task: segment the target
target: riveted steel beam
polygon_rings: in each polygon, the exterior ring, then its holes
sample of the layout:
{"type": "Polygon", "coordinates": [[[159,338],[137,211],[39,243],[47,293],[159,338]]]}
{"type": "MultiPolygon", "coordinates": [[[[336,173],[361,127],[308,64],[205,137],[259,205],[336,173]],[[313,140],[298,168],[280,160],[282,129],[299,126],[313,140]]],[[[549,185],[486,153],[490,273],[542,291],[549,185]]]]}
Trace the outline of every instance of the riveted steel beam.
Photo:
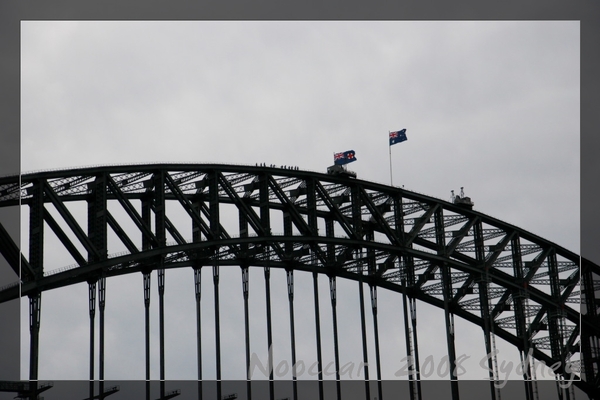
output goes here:
{"type": "Polygon", "coordinates": [[[44,222],[43,218],[45,214],[43,180],[35,180],[31,189],[32,198],[30,203],[29,224],[29,263],[33,271],[34,278],[38,279],[43,276],[44,232],[44,222]]]}
{"type": "Polygon", "coordinates": [[[12,239],[2,224],[0,224],[0,252],[17,276],[21,273],[24,280],[34,279],[34,271],[26,259],[21,253],[19,247],[12,239]],[[19,261],[21,264],[22,272],[19,268],[19,261]]]}
{"type": "Polygon", "coordinates": [[[39,353],[39,336],[41,316],[41,292],[37,292],[29,295],[29,317],[30,339],[30,353],[29,376],[30,381],[38,381],[39,353]]]}
{"type": "MultiPolygon", "coordinates": [[[[299,231],[301,235],[308,236],[318,236],[318,232],[314,231],[313,227],[309,226],[293,203],[278,184],[272,177],[269,177],[268,183],[270,188],[281,203],[294,224],[299,231]]],[[[316,189],[312,183],[311,185],[307,186],[307,192],[309,189],[316,190],[316,189]]]]}
{"type": "Polygon", "coordinates": [[[238,207],[240,214],[240,218],[243,218],[251,227],[258,234],[262,236],[266,236],[268,231],[266,231],[262,224],[261,219],[252,208],[248,204],[248,202],[243,200],[238,194],[228,180],[220,172],[218,176],[220,186],[222,187],[233,202],[238,207]]]}
{"type": "Polygon", "coordinates": [[[112,228],[115,233],[131,254],[138,253],[140,251],[119,224],[116,220],[108,210],[106,210],[106,217],[108,225],[112,228]]]}
{"type": "Polygon", "coordinates": [[[430,221],[433,214],[437,211],[440,206],[438,203],[429,207],[423,215],[416,221],[411,230],[407,235],[405,245],[412,243],[416,239],[424,225],[430,221]]]}
{"type": "Polygon", "coordinates": [[[44,210],[44,220],[52,230],[61,242],[65,248],[79,265],[83,265],[87,264],[87,260],[84,258],[59,225],[47,210],[44,210]]]}
{"type": "MultiPolygon", "coordinates": [[[[293,204],[276,182],[271,177],[269,180],[269,186],[279,200],[285,207],[286,213],[302,235],[312,237],[318,237],[316,206],[316,187],[313,181],[306,182],[306,187],[308,202],[308,208],[309,222],[307,223],[293,204]]],[[[316,245],[311,247],[322,265],[327,265],[327,258],[321,249],[316,245]]]]}
{"type": "Polygon", "coordinates": [[[197,198],[194,202],[186,197],[181,191],[179,187],[174,183],[171,177],[167,175],[165,178],[165,183],[171,192],[183,207],[192,220],[194,228],[194,240],[196,240],[196,235],[203,234],[208,238],[213,240],[217,239],[206,222],[201,218],[199,210],[201,210],[204,205],[202,197],[203,196],[196,196],[197,198]]]}
{"type": "Polygon", "coordinates": [[[106,173],[96,176],[92,185],[91,193],[88,199],[88,236],[94,248],[97,250],[98,255],[97,259],[94,253],[88,253],[88,259],[92,262],[96,262],[107,258],[108,246],[107,228],[108,224],[106,173]]]}
{"type": "Polygon", "coordinates": [[[378,227],[380,229],[385,233],[390,243],[400,246],[402,245],[400,240],[395,233],[388,224],[381,212],[380,207],[376,206],[371,199],[369,195],[365,192],[364,188],[360,187],[359,189],[360,197],[362,202],[367,208],[370,212],[378,227]]]}
{"type": "MultiPolygon", "coordinates": [[[[96,258],[100,259],[100,254],[93,244],[90,239],[85,233],[79,224],[57,195],[46,181],[43,181],[42,185],[43,185],[44,194],[50,199],[52,203],[80,242],[85,248],[89,254],[92,254],[96,258]]],[[[47,215],[46,211],[43,215],[47,215]]]]}
{"type": "MultiPolygon", "coordinates": [[[[107,180],[107,185],[112,195],[114,195],[129,216],[142,234],[143,240],[147,242],[149,247],[150,243],[154,246],[158,246],[158,241],[154,234],[151,230],[149,225],[142,218],[135,208],[122,192],[112,178],[108,175],[107,180]]],[[[148,247],[144,246],[142,247],[145,249],[148,247]]]]}
{"type": "Polygon", "coordinates": [[[327,191],[320,182],[316,181],[315,184],[315,189],[317,193],[333,215],[335,219],[350,238],[355,239],[359,239],[360,236],[356,234],[352,223],[348,219],[340,210],[338,206],[334,201],[329,195],[327,191]]]}

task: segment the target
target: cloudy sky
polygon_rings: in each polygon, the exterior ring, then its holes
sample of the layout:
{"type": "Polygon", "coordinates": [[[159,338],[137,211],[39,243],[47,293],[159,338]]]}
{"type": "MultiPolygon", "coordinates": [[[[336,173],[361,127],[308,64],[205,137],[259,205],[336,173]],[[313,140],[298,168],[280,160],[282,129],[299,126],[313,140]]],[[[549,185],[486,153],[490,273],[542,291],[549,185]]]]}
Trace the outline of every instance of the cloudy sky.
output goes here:
{"type": "MultiPolygon", "coordinates": [[[[258,21],[122,22],[27,21],[21,23],[22,172],[113,163],[178,162],[293,165],[306,170],[325,171],[335,152],[355,149],[358,161],[350,165],[361,179],[390,183],[387,132],[407,128],[408,141],[392,147],[393,180],[397,186],[446,200],[463,186],[479,211],[515,225],[579,253],[579,83],[579,22],[422,22],[414,21],[264,22],[258,21]]],[[[87,379],[87,285],[80,285],[43,294],[42,347],[40,374],[41,379],[87,379]],[[69,323],[55,323],[62,317],[69,323]]],[[[107,378],[144,379],[142,276],[135,275],[108,282],[107,307],[120,310],[106,319],[111,328],[107,338],[107,378]]],[[[174,338],[167,346],[167,379],[195,379],[194,314],[192,272],[184,269],[167,275],[167,302],[172,309],[166,334],[174,338]],[[169,285],[188,288],[190,294],[169,293],[169,285]]],[[[239,269],[222,272],[225,308],[224,334],[233,337],[224,348],[224,379],[243,379],[243,339],[238,335],[243,323],[239,269]]],[[[356,325],[357,283],[337,282],[349,316],[340,321],[345,327],[343,362],[361,362],[361,353],[352,349],[356,325]]],[[[463,338],[457,345],[457,353],[472,354],[468,378],[479,379],[488,376],[477,364],[482,355],[470,349],[471,339],[484,346],[480,328],[456,321],[463,338]]],[[[380,317],[382,340],[404,336],[394,297],[380,291],[380,313],[390,318],[380,317]]],[[[297,299],[297,310],[306,307],[305,325],[312,325],[312,278],[298,274],[297,291],[307,291],[305,303],[297,299]]],[[[259,311],[253,318],[253,352],[265,357],[264,316],[259,311]]],[[[274,273],[272,285],[277,310],[287,318],[285,275],[274,273]]],[[[444,329],[440,312],[419,303],[420,326],[444,329]]],[[[253,271],[250,278],[256,310],[264,310],[262,271],[253,271]]],[[[285,325],[276,332],[276,360],[289,360],[288,331],[285,325]]],[[[210,270],[203,275],[204,317],[210,327],[212,292],[210,270]]],[[[394,360],[404,356],[404,342],[396,349],[390,349],[383,361],[391,366],[386,378],[394,378],[394,360]]],[[[214,363],[213,339],[207,332],[205,369],[208,376],[214,363]]],[[[313,336],[299,339],[299,351],[310,364],[313,336]]],[[[420,332],[424,348],[445,350],[439,340],[420,332]]],[[[320,280],[323,313],[330,309],[327,280],[320,280]]],[[[27,349],[23,350],[22,376],[27,377],[27,349]]],[[[325,345],[329,345],[330,325],[323,327],[325,345]]],[[[23,324],[23,347],[28,347],[28,329],[23,324]]],[[[49,260],[57,268],[72,261],[49,260]]],[[[152,378],[158,377],[156,353],[152,378]]],[[[334,358],[328,350],[324,363],[334,358]]]]}

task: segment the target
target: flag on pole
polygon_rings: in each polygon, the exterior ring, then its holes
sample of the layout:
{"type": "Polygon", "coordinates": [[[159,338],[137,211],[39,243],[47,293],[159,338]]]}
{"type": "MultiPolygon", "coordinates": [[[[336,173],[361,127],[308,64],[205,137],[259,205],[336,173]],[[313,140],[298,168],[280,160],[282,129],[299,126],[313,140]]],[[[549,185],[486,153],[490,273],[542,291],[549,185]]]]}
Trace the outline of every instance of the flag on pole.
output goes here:
{"type": "Polygon", "coordinates": [[[406,129],[402,129],[402,130],[389,133],[389,144],[390,146],[394,144],[402,142],[407,140],[406,131],[406,129]]]}
{"type": "Polygon", "coordinates": [[[355,151],[354,150],[351,150],[347,151],[338,153],[334,153],[334,164],[339,165],[343,165],[357,160],[355,155],[355,151]]]}

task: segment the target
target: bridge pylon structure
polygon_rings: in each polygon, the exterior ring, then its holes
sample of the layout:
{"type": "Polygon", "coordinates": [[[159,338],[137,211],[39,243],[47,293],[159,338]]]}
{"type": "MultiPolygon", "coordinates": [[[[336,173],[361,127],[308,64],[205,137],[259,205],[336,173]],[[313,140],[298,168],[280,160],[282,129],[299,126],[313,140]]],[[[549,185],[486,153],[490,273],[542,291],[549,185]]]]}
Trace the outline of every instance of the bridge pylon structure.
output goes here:
{"type": "MultiPolygon", "coordinates": [[[[367,398],[382,398],[380,349],[377,313],[377,290],[394,291],[403,305],[404,343],[409,360],[410,399],[421,399],[419,351],[417,332],[417,301],[443,309],[448,361],[453,366],[456,360],[454,318],[460,318],[481,328],[486,354],[493,354],[496,338],[517,348],[522,360],[536,360],[554,368],[560,400],[573,398],[571,383],[594,399],[600,385],[599,356],[600,322],[598,318],[600,267],[572,252],[537,235],[467,207],[399,188],[358,179],[284,167],[246,166],[219,164],[149,164],[103,166],[40,172],[0,178],[0,207],[20,207],[29,224],[26,234],[28,254],[24,254],[0,224],[0,253],[21,280],[0,289],[0,303],[26,296],[29,300],[29,381],[37,381],[42,292],[84,282],[89,286],[90,342],[90,379],[104,379],[104,319],[107,279],[127,274],[140,274],[144,277],[146,378],[150,377],[149,303],[152,273],[158,277],[161,398],[180,394],[165,391],[164,299],[166,273],[173,268],[193,268],[196,290],[198,382],[202,382],[200,270],[211,268],[214,288],[216,375],[221,380],[221,342],[219,302],[220,268],[240,266],[245,309],[245,359],[250,366],[248,302],[248,269],[257,268],[264,270],[267,340],[271,347],[273,318],[270,297],[270,270],[285,269],[288,287],[291,355],[295,364],[294,271],[313,274],[317,359],[322,372],[321,337],[317,278],[326,276],[329,281],[338,399],[340,368],[338,344],[336,282],[343,279],[359,283],[362,344],[367,398]],[[72,259],[60,267],[44,263],[46,236],[53,235],[72,259]],[[371,305],[375,354],[368,361],[366,311],[371,305]],[[99,315],[99,352],[94,352],[96,311],[99,315]],[[73,204],[85,204],[86,213],[73,212],[73,204]],[[374,389],[369,384],[369,371],[380,384],[374,389]]],[[[491,399],[499,398],[497,367],[492,356],[488,359],[491,399]]],[[[528,368],[523,369],[523,385],[527,400],[536,398],[535,383],[528,368]]],[[[457,371],[450,369],[451,399],[460,398],[457,371]]],[[[95,391],[90,382],[90,398],[104,398],[95,391]]],[[[319,396],[323,398],[322,373],[319,374],[319,396]]],[[[198,384],[198,397],[202,398],[202,384],[198,384]]],[[[273,398],[273,373],[269,395],[273,398]]],[[[298,396],[295,378],[293,399],[298,396]]]]}

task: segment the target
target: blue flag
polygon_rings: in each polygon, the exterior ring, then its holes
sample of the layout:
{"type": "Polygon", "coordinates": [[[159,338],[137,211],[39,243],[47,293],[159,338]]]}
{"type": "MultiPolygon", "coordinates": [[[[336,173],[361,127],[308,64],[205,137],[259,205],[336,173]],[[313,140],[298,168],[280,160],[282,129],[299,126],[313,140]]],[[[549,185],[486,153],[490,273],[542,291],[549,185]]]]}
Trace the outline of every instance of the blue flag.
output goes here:
{"type": "Polygon", "coordinates": [[[349,150],[349,151],[337,153],[334,154],[334,164],[339,165],[343,165],[357,160],[355,156],[355,151],[353,150],[349,150]]]}
{"type": "Polygon", "coordinates": [[[406,129],[402,129],[402,130],[394,132],[390,132],[389,135],[389,144],[390,146],[394,144],[402,142],[407,140],[406,131],[406,129]]]}

